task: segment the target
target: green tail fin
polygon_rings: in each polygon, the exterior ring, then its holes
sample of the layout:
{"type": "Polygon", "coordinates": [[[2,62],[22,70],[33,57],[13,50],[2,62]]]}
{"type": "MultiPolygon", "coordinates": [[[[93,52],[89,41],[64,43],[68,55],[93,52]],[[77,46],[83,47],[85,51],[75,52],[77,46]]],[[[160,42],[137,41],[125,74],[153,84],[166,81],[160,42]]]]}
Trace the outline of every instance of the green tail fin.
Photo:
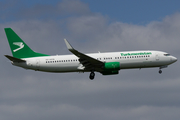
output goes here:
{"type": "Polygon", "coordinates": [[[9,43],[11,50],[11,51],[13,55],[13,57],[20,58],[25,58],[36,57],[45,56],[49,56],[49,55],[38,53],[37,53],[30,49],[28,45],[26,45],[26,44],[14,31],[10,28],[6,28],[4,29],[9,43]]]}

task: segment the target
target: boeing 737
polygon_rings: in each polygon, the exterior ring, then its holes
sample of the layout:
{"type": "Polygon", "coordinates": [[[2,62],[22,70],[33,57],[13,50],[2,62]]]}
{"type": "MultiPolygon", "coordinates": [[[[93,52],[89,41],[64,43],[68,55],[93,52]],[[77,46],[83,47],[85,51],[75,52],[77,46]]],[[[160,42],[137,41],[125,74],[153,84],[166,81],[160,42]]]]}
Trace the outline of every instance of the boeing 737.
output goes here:
{"type": "Polygon", "coordinates": [[[5,28],[5,31],[11,50],[13,56],[5,55],[11,62],[12,64],[13,65],[27,69],[36,70],[34,71],[53,72],[59,73],[68,72],[90,72],[89,79],[93,80],[95,76],[95,72],[99,72],[103,75],[113,75],[118,74],[120,69],[146,68],[157,67],[159,68],[159,72],[161,75],[162,71],[161,68],[165,68],[169,65],[177,61],[177,58],[165,52],[159,51],[152,51],[148,50],[142,51],[132,51],[116,52],[100,53],[85,54],[74,49],[66,39],[64,39],[66,45],[69,51],[73,53],[72,55],[60,55],[52,56],[45,54],[34,52],[16,33],[10,28],[5,28]]]}

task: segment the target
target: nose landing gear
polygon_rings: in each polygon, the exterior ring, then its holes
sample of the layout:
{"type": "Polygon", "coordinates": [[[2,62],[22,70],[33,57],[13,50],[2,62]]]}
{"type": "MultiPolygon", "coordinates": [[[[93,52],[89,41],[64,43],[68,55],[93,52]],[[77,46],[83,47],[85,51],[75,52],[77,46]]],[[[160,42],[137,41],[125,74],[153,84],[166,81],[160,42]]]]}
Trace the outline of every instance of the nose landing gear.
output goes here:
{"type": "Polygon", "coordinates": [[[89,78],[92,80],[94,79],[95,75],[96,74],[92,71],[90,74],[89,78]]]}
{"type": "Polygon", "coordinates": [[[163,73],[162,72],[162,70],[161,69],[169,67],[166,65],[165,66],[161,66],[159,69],[159,74],[163,73]]]}

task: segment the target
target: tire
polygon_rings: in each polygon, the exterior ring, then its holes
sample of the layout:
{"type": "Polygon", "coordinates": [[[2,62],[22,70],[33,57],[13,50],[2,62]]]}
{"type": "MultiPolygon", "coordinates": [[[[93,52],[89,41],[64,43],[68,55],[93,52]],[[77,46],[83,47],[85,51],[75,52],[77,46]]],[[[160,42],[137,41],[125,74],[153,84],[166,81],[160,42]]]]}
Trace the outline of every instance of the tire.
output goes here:
{"type": "Polygon", "coordinates": [[[163,73],[162,72],[162,70],[159,70],[159,74],[163,73]]]}
{"type": "Polygon", "coordinates": [[[93,72],[91,72],[89,77],[92,81],[94,79],[95,75],[95,73],[93,72]]]}

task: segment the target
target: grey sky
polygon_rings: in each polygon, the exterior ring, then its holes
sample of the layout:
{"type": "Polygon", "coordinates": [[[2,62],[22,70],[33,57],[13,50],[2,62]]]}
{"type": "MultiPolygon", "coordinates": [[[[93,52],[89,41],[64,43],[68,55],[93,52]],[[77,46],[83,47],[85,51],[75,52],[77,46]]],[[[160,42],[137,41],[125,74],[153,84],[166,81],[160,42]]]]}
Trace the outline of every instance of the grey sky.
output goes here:
{"type": "MultiPolygon", "coordinates": [[[[54,55],[59,54],[71,54],[67,49],[63,40],[65,37],[78,50],[85,53],[116,51],[139,50],[161,50],[169,53],[175,56],[179,59],[180,47],[179,49],[180,39],[180,12],[165,16],[161,21],[152,21],[145,25],[139,25],[124,23],[120,21],[109,22],[110,18],[99,13],[92,13],[87,4],[80,1],[63,2],[54,7],[48,7],[51,12],[47,14],[46,19],[43,19],[47,12],[42,4],[40,8],[35,5],[34,8],[23,8],[24,11],[16,11],[15,14],[19,15],[20,19],[12,18],[7,14],[3,17],[14,19],[7,22],[0,22],[0,29],[1,42],[0,53],[1,57],[0,61],[1,65],[0,94],[0,120],[19,120],[23,119],[28,120],[50,120],[48,119],[57,120],[101,120],[133,120],[179,120],[180,116],[180,86],[179,63],[178,61],[164,70],[160,76],[158,73],[158,68],[126,70],[121,70],[119,75],[111,76],[103,76],[97,72],[95,80],[91,81],[88,79],[89,73],[59,73],[46,73],[27,70],[13,66],[10,63],[3,55],[7,54],[11,55],[10,49],[4,31],[4,27],[10,27],[34,50],[42,53],[54,55]],[[54,11],[59,8],[66,9],[61,6],[65,6],[69,11],[54,11]],[[53,17],[61,15],[62,13],[64,17],[53,17]],[[33,14],[29,17],[27,17],[28,14],[33,14]],[[35,16],[39,16],[37,20],[35,16]],[[53,12],[53,16],[50,13],[53,12]]],[[[9,10],[11,5],[3,9],[9,10]]],[[[14,12],[10,11],[10,15],[14,12]]]]}

